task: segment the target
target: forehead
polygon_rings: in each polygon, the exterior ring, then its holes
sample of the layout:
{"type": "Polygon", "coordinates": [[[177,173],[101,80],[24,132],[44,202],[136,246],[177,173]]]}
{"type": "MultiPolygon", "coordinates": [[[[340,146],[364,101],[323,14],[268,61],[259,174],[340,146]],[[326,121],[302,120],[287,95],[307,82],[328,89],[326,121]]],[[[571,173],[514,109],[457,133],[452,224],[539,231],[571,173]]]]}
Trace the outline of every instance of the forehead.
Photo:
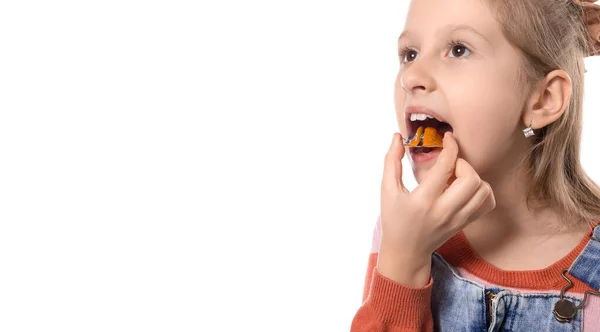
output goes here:
{"type": "Polygon", "coordinates": [[[495,38],[501,37],[502,33],[500,25],[494,17],[487,0],[412,0],[409,7],[404,29],[413,33],[421,35],[438,35],[448,31],[457,26],[470,26],[486,37],[495,38]]]}

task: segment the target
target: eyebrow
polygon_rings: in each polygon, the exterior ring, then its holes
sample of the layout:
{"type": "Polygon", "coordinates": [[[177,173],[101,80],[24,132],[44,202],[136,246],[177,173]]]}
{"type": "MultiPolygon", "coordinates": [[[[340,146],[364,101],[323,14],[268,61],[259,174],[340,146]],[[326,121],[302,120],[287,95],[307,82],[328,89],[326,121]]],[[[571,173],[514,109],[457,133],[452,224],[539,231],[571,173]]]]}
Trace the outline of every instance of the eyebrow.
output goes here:
{"type": "MultiPolygon", "coordinates": [[[[459,24],[461,25],[448,25],[442,29],[441,28],[442,31],[448,29],[450,29],[449,33],[453,33],[458,31],[465,30],[473,33],[479,36],[485,40],[489,43],[491,43],[483,34],[479,33],[476,29],[471,26],[463,24],[459,24]]],[[[399,42],[403,37],[408,37],[415,34],[408,30],[404,30],[401,34],[398,39],[399,42]]]]}

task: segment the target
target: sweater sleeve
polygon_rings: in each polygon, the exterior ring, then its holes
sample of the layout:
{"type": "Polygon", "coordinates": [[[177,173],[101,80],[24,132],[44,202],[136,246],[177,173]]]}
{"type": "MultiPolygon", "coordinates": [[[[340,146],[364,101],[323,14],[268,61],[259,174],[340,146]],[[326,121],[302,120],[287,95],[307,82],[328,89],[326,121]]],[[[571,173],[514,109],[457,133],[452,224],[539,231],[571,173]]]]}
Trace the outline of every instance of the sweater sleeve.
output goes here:
{"type": "Polygon", "coordinates": [[[380,236],[380,221],[379,217],[373,235],[373,246],[369,258],[363,293],[363,302],[352,320],[351,332],[433,332],[433,322],[431,310],[431,293],[433,282],[431,276],[427,285],[421,288],[411,288],[387,278],[379,273],[376,268],[378,256],[380,236]]]}

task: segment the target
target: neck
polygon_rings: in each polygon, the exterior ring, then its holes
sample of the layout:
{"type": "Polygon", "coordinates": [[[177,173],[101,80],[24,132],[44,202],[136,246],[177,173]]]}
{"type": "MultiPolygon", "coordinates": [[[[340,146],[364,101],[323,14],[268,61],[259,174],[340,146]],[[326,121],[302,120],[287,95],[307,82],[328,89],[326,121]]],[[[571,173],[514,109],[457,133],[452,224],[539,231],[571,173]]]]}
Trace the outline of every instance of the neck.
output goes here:
{"type": "Polygon", "coordinates": [[[514,160],[507,160],[485,174],[481,177],[490,184],[493,190],[496,201],[496,209],[475,221],[465,228],[465,234],[469,233],[473,236],[480,236],[486,233],[488,238],[493,235],[494,238],[515,239],[527,239],[553,236],[559,233],[572,232],[581,232],[586,225],[576,229],[569,229],[564,225],[568,224],[565,220],[561,220],[559,212],[552,209],[551,205],[546,207],[531,209],[527,206],[527,190],[530,185],[530,179],[525,168],[519,166],[520,164],[514,160]]]}

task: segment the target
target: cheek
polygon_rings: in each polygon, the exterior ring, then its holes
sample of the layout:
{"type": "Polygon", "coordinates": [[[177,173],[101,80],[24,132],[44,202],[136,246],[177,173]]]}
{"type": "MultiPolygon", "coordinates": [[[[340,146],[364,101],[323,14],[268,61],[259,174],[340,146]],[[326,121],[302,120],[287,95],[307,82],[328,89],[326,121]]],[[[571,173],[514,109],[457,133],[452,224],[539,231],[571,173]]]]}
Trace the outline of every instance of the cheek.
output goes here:
{"type": "Polygon", "coordinates": [[[459,155],[466,160],[480,173],[502,160],[510,151],[515,142],[515,137],[516,124],[519,118],[518,108],[489,105],[486,107],[479,107],[474,111],[468,111],[467,107],[460,116],[462,120],[458,122],[454,132],[460,151],[459,155]]]}
{"type": "Polygon", "coordinates": [[[394,102],[396,117],[398,125],[399,130],[403,137],[403,138],[407,138],[407,131],[405,122],[404,117],[404,108],[406,100],[406,93],[402,88],[400,82],[400,73],[396,79],[394,87],[394,102]]]}
{"type": "Polygon", "coordinates": [[[515,132],[521,117],[522,105],[517,95],[512,78],[506,77],[491,80],[483,78],[472,80],[468,83],[453,86],[452,91],[448,91],[447,96],[453,96],[449,103],[452,110],[454,135],[459,145],[461,157],[468,161],[478,171],[483,171],[503,158],[509,151],[515,139],[515,132]]]}

